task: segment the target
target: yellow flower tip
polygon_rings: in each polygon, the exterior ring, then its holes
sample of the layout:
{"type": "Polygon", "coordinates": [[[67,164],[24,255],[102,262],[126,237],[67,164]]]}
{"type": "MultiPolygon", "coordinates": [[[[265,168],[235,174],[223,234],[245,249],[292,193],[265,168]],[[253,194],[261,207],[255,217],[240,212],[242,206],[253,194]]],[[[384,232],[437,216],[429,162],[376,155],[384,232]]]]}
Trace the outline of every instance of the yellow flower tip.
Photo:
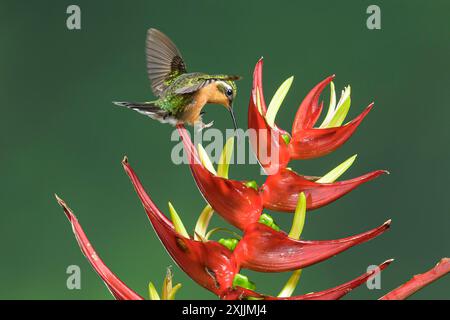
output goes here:
{"type": "Polygon", "coordinates": [[[333,117],[336,107],[336,98],[335,85],[333,81],[331,81],[330,84],[330,98],[328,110],[326,115],[322,123],[319,127],[320,128],[326,128],[326,127],[333,117]]]}
{"type": "Polygon", "coordinates": [[[153,283],[151,282],[149,282],[148,288],[149,292],[149,296],[150,300],[161,300],[159,295],[153,283]]]}
{"type": "Polygon", "coordinates": [[[351,157],[333,169],[322,177],[320,179],[316,180],[316,183],[333,183],[352,166],[357,157],[357,153],[351,157]]]}
{"type": "Polygon", "coordinates": [[[203,166],[214,175],[217,175],[217,173],[206,151],[201,144],[198,144],[197,148],[198,150],[199,156],[203,166]]]}
{"type": "Polygon", "coordinates": [[[328,113],[333,112],[334,112],[336,105],[336,96],[335,85],[333,81],[331,81],[330,84],[330,100],[328,113]]]}
{"type": "Polygon", "coordinates": [[[233,152],[234,146],[234,136],[233,136],[229,138],[228,138],[223,148],[222,152],[220,156],[217,172],[217,175],[224,178],[228,178],[229,166],[231,161],[231,157],[233,152]]]}
{"type": "Polygon", "coordinates": [[[275,93],[268,107],[267,112],[265,116],[267,122],[269,126],[274,127],[275,119],[279,109],[287,94],[291,86],[295,76],[291,76],[282,83],[275,93]]]}
{"type": "Polygon", "coordinates": [[[288,235],[291,238],[296,240],[300,239],[300,237],[304,227],[306,215],[306,197],[304,193],[305,192],[301,192],[298,199],[297,206],[295,212],[291,229],[288,235]]]}
{"type": "Polygon", "coordinates": [[[211,206],[208,203],[202,211],[197,221],[194,231],[194,239],[198,241],[202,241],[203,242],[207,240],[206,237],[206,233],[212,216],[214,212],[211,206]]]}
{"type": "Polygon", "coordinates": [[[320,126],[320,128],[326,128],[337,127],[341,126],[345,119],[348,113],[351,103],[351,99],[350,97],[351,93],[351,89],[350,84],[341,91],[341,96],[336,106],[336,97],[334,84],[332,81],[330,84],[331,95],[330,93],[330,103],[328,111],[326,116],[324,120],[320,126]]]}
{"type": "Polygon", "coordinates": [[[293,293],[299,282],[302,271],[301,269],[294,271],[278,295],[278,297],[288,297],[292,296],[293,293]]]}
{"type": "Polygon", "coordinates": [[[184,237],[189,239],[190,238],[183,224],[181,219],[177,213],[171,202],[168,202],[169,209],[171,217],[171,219],[175,229],[175,231],[184,237]]]}

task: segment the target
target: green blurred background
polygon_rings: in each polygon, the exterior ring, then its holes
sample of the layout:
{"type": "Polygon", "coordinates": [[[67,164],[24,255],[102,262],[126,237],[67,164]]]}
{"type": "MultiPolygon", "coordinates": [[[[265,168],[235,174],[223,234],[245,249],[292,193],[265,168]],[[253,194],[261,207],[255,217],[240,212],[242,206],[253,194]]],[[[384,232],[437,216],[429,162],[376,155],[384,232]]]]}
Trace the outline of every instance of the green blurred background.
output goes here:
{"type": "MultiPolygon", "coordinates": [[[[167,212],[166,203],[171,200],[191,230],[204,203],[186,166],[175,166],[170,160],[172,128],[155,122],[133,112],[114,107],[110,101],[121,99],[144,100],[152,98],[145,70],[144,45],[146,30],[155,26],[171,36],[180,49],[191,71],[217,72],[243,75],[235,107],[239,126],[245,128],[253,67],[260,55],[265,57],[264,83],[267,100],[284,79],[294,74],[295,81],[277,118],[281,127],[289,129],[298,104],[311,87],[326,76],[335,73],[338,92],[349,83],[352,87],[352,105],[349,118],[356,116],[370,101],[375,101],[375,107],[349,142],[332,154],[317,160],[291,162],[291,167],[304,174],[321,175],[355,153],[360,156],[343,179],[381,168],[391,170],[391,176],[383,176],[330,205],[308,215],[304,235],[305,239],[331,239],[362,232],[393,218],[392,229],[383,236],[305,270],[296,293],[316,291],[340,284],[364,272],[368,266],[392,257],[397,259],[382,275],[382,290],[368,290],[364,285],[350,294],[349,299],[373,299],[433,266],[440,258],[449,254],[449,209],[448,200],[450,119],[450,31],[448,19],[449,1],[380,1],[382,30],[368,30],[366,9],[374,1],[120,1],[2,1],[0,11],[1,184],[0,201],[1,232],[0,299],[110,299],[111,295],[80,252],[66,218],[52,196],[56,191],[74,210],[94,246],[110,268],[133,289],[146,297],[148,280],[161,285],[166,266],[174,264],[151,229],[140,203],[119,162],[126,153],[156,203],[167,212]],[[66,7],[78,3],[82,13],[82,30],[72,32],[66,28],[66,7]],[[82,269],[81,290],[67,290],[66,267],[78,264],[82,269]]],[[[174,265],[175,281],[184,283],[178,298],[210,299],[215,297],[200,287],[174,265]]],[[[289,274],[261,274],[245,271],[256,282],[259,291],[276,295],[289,274]]],[[[447,277],[413,296],[418,299],[449,299],[449,282],[447,277]]],[[[232,125],[224,108],[211,105],[205,118],[223,131],[232,125]]],[[[257,166],[231,166],[231,178],[263,180],[257,166]]],[[[273,214],[280,225],[288,230],[292,216],[288,214],[273,214]]],[[[225,225],[216,216],[212,225],[225,225]]]]}

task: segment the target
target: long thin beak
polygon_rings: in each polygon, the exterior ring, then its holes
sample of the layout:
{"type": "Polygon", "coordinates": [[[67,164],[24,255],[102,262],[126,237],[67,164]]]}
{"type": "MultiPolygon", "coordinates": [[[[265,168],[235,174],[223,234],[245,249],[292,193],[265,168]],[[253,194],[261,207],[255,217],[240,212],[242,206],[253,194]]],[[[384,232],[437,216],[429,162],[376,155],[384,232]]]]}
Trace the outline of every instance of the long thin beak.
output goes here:
{"type": "Polygon", "coordinates": [[[235,117],[233,109],[233,107],[234,106],[230,105],[229,109],[232,119],[234,127],[235,133],[237,130],[237,126],[235,117]]]}

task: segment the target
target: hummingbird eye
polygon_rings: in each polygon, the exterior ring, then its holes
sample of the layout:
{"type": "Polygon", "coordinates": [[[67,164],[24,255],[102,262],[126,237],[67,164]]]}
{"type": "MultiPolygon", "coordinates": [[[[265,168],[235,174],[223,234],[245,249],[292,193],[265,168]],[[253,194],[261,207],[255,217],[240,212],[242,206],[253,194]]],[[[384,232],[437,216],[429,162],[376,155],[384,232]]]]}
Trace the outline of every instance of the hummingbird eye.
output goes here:
{"type": "Polygon", "coordinates": [[[233,90],[229,88],[229,89],[226,90],[226,94],[228,97],[232,97],[233,93],[233,90]]]}

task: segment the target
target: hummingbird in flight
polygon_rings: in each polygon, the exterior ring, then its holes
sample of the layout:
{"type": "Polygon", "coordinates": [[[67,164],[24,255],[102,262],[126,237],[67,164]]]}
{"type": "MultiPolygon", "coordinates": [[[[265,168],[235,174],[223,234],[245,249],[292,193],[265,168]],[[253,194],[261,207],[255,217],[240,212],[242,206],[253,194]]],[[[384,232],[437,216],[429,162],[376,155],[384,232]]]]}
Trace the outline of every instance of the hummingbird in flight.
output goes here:
{"type": "Polygon", "coordinates": [[[240,76],[222,74],[212,75],[198,72],[188,73],[183,59],[180,52],[175,45],[167,36],[157,29],[152,28],[147,31],[146,44],[146,55],[147,71],[153,93],[158,99],[146,102],[113,102],[113,103],[136,111],[160,122],[175,125],[180,124],[197,125],[201,128],[210,127],[213,122],[204,125],[202,118],[204,106],[209,103],[222,105],[230,112],[235,130],[237,126],[233,110],[233,102],[237,93],[237,88],[235,81],[240,79],[240,76]]]}

